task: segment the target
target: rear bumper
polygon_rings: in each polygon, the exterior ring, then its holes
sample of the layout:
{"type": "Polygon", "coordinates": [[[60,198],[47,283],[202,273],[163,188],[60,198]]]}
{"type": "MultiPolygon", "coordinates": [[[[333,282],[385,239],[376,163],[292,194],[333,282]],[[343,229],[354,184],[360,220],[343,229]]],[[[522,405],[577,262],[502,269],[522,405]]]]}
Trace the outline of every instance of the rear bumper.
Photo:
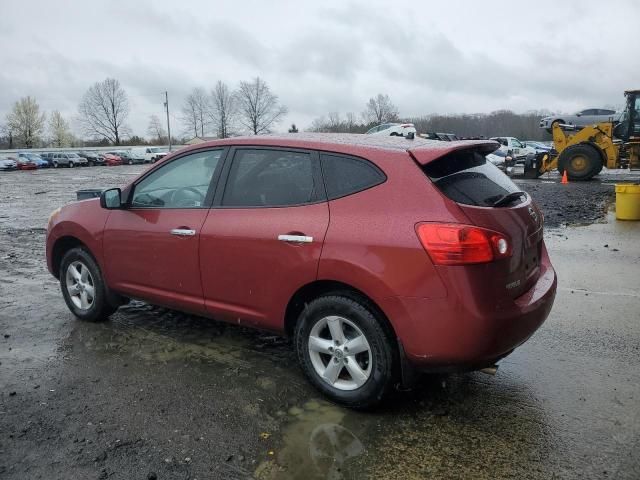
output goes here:
{"type": "Polygon", "coordinates": [[[447,297],[433,299],[396,297],[387,303],[391,319],[400,320],[393,323],[404,350],[406,360],[413,366],[423,370],[468,370],[486,366],[507,355],[527,340],[542,324],[548,316],[554,302],[557,286],[557,276],[546,254],[541,266],[541,273],[535,285],[516,299],[508,299],[498,304],[490,299],[483,298],[475,299],[459,294],[463,290],[450,289],[447,297]]]}

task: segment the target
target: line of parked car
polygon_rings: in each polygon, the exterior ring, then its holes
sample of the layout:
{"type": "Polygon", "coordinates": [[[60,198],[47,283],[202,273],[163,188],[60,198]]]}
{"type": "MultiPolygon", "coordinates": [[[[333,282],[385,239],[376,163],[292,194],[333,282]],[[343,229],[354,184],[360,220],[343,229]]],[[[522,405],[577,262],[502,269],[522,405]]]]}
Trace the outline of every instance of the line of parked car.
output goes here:
{"type": "Polygon", "coordinates": [[[0,170],[34,170],[42,168],[60,168],[65,167],[70,168],[82,166],[116,166],[127,164],[153,163],[169,153],[161,147],[140,147],[124,150],[116,150],[108,152],[89,151],[43,152],[15,152],[0,154],[0,170]]]}

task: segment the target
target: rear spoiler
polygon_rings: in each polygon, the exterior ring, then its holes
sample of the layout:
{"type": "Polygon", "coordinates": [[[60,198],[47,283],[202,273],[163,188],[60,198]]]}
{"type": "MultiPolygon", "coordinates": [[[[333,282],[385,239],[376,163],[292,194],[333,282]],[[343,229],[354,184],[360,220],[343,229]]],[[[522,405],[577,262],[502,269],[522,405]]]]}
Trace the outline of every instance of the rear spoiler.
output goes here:
{"type": "Polygon", "coordinates": [[[435,142],[427,147],[419,147],[411,148],[407,150],[411,157],[417,162],[422,165],[426,165],[432,161],[456,151],[463,151],[468,150],[475,151],[484,155],[488,154],[499,148],[499,143],[487,140],[484,141],[470,140],[468,141],[435,142]]]}

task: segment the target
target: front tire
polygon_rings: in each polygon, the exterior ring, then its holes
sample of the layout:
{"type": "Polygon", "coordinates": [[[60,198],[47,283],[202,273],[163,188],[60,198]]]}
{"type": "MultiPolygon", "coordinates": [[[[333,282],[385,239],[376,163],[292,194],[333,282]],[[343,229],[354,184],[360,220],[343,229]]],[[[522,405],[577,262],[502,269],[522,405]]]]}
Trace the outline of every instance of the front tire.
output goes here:
{"type": "Polygon", "coordinates": [[[319,297],[308,304],[298,319],[294,337],[298,359],[303,370],[310,382],[321,392],[335,402],[349,407],[363,409],[373,407],[382,401],[393,384],[394,361],[393,338],[386,332],[379,314],[367,304],[344,296],[334,295],[319,297]]]}
{"type": "Polygon", "coordinates": [[[602,168],[602,160],[598,151],[593,146],[586,144],[578,144],[566,148],[560,155],[558,163],[558,171],[562,174],[566,171],[569,180],[578,181],[589,180],[600,172],[602,168]]]}
{"type": "Polygon", "coordinates": [[[67,306],[76,317],[82,320],[94,322],[105,320],[117,309],[109,304],[107,297],[107,288],[104,282],[100,268],[90,254],[84,248],[78,247],[70,250],[64,255],[61,262],[59,275],[61,288],[67,306]]]}

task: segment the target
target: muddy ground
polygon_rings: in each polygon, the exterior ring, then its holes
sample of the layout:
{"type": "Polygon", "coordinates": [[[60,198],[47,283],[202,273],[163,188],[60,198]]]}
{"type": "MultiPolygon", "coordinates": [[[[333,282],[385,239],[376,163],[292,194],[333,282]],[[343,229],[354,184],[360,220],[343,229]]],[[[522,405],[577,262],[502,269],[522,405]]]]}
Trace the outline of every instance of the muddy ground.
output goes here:
{"type": "Polygon", "coordinates": [[[615,221],[609,210],[615,180],[632,177],[610,174],[594,182],[560,185],[557,177],[517,182],[535,197],[546,215],[548,248],[560,278],[557,300],[550,318],[530,340],[502,362],[496,378],[477,373],[424,378],[413,392],[397,392],[388,404],[375,413],[356,413],[325,402],[304,380],[285,339],[133,302],[104,324],[79,323],[67,310],[55,280],[47,273],[43,257],[46,220],[51,209],[73,200],[77,188],[121,186],[144,168],[136,166],[0,174],[0,479],[197,479],[224,478],[295,479],[418,478],[639,479],[640,471],[640,225],[615,221]]]}

